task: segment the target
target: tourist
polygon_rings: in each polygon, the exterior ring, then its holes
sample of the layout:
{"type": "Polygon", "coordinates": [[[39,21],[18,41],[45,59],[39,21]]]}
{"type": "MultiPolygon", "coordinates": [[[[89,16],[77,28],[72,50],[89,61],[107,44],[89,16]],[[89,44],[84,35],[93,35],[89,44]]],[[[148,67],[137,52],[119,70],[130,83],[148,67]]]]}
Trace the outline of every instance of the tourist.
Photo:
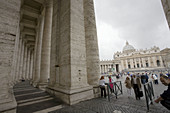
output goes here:
{"type": "Polygon", "coordinates": [[[138,77],[135,76],[137,75],[133,75],[131,80],[131,84],[134,90],[135,96],[137,101],[139,99],[140,101],[140,91],[141,85],[140,78],[138,77]]]}
{"type": "Polygon", "coordinates": [[[106,93],[105,84],[104,76],[101,76],[99,83],[101,91],[101,97],[103,97],[103,91],[104,93],[104,97],[106,97],[106,93]]]}
{"type": "Polygon", "coordinates": [[[120,77],[119,73],[118,75],[117,73],[116,78],[119,79],[120,77]]]}
{"type": "Polygon", "coordinates": [[[146,83],[148,83],[149,76],[148,76],[147,72],[145,73],[146,83]]]}
{"type": "Polygon", "coordinates": [[[165,107],[170,110],[170,74],[166,74],[168,75],[162,75],[160,79],[160,80],[162,83],[163,84],[166,86],[168,86],[168,89],[163,92],[160,96],[160,97],[155,100],[156,103],[160,103],[159,102],[165,107]]]}
{"type": "Polygon", "coordinates": [[[146,82],[146,75],[145,77],[144,73],[142,73],[141,78],[142,85],[143,84],[147,83],[146,82]]]}
{"type": "Polygon", "coordinates": [[[162,74],[164,73],[160,72],[160,77],[164,75],[162,74]]]}
{"type": "Polygon", "coordinates": [[[113,86],[113,82],[114,82],[112,78],[110,77],[112,76],[109,76],[109,80],[110,90],[112,92],[114,92],[113,86]]]}
{"type": "Polygon", "coordinates": [[[127,76],[125,81],[125,85],[127,89],[128,99],[131,95],[131,89],[132,85],[131,87],[131,81],[129,76],[127,76]]]}
{"type": "Polygon", "coordinates": [[[158,77],[154,74],[152,74],[152,78],[154,82],[154,84],[158,84],[158,77]]]}

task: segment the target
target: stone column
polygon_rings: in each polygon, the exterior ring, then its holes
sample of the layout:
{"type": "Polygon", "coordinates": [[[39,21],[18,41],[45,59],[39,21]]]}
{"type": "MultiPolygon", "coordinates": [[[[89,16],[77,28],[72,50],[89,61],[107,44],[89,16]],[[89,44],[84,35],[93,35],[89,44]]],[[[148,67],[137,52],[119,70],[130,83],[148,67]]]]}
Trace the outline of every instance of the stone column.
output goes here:
{"type": "Polygon", "coordinates": [[[136,69],[137,67],[137,62],[135,57],[134,59],[135,65],[134,63],[136,69]]]}
{"type": "Polygon", "coordinates": [[[130,59],[130,64],[131,68],[134,68],[133,59],[130,59]]]}
{"type": "Polygon", "coordinates": [[[163,61],[161,56],[159,56],[160,66],[163,67],[164,67],[163,61]]]}
{"type": "Polygon", "coordinates": [[[142,60],[143,67],[146,68],[146,63],[144,58],[141,58],[142,60]]]}
{"type": "Polygon", "coordinates": [[[59,14],[60,16],[60,2],[58,0],[54,0],[53,3],[53,7],[55,7],[55,10],[53,12],[52,30],[51,43],[51,52],[50,56],[51,54],[50,63],[50,84],[48,85],[52,86],[60,84],[59,83],[59,48],[60,42],[59,44],[60,38],[59,39],[60,35],[60,30],[59,25],[60,27],[60,21],[59,16],[60,18],[59,14]]]}
{"type": "Polygon", "coordinates": [[[19,73],[20,69],[19,71],[20,68],[21,58],[22,44],[22,38],[20,38],[19,43],[19,49],[18,53],[17,64],[16,72],[15,76],[16,74],[15,81],[19,81],[19,73]]]}
{"type": "Polygon", "coordinates": [[[17,55],[18,40],[20,35],[18,31],[19,30],[20,14],[20,8],[21,2],[20,0],[8,1],[4,0],[0,0],[0,10],[1,14],[0,21],[0,49],[1,47],[0,52],[0,113],[16,113],[16,109],[17,105],[13,92],[13,88],[10,86],[10,82],[12,82],[13,78],[12,76],[15,75],[16,65],[16,57],[18,54],[17,55]]]}
{"type": "Polygon", "coordinates": [[[139,68],[143,68],[141,66],[141,59],[139,58],[138,57],[139,61],[138,59],[139,63],[139,68]]]}
{"type": "Polygon", "coordinates": [[[29,78],[32,78],[33,76],[33,65],[34,61],[33,63],[34,59],[34,52],[32,48],[30,55],[31,59],[30,60],[30,73],[29,78]]]}
{"type": "MultiPolygon", "coordinates": [[[[16,79],[17,77],[16,72],[18,64],[18,59],[19,55],[18,55],[20,48],[19,50],[19,46],[20,40],[19,42],[20,32],[20,28],[18,25],[17,29],[15,43],[15,49],[14,47],[15,51],[14,49],[13,60],[11,74],[11,78],[12,78],[10,82],[12,86],[16,83],[16,79]]],[[[21,22],[20,21],[20,20],[19,18],[17,23],[21,22]]]]}
{"type": "Polygon", "coordinates": [[[23,71],[23,67],[24,57],[24,53],[25,43],[22,39],[22,45],[21,58],[20,66],[19,70],[20,72],[19,79],[22,79],[23,71]]]}
{"type": "Polygon", "coordinates": [[[152,58],[148,57],[148,62],[150,68],[151,66],[151,59],[152,58]]]}
{"type": "Polygon", "coordinates": [[[161,0],[162,2],[162,4],[166,18],[167,22],[169,26],[170,29],[170,1],[168,0],[161,0]]]}
{"type": "Polygon", "coordinates": [[[99,74],[100,76],[99,71],[99,57],[98,44],[96,28],[96,23],[95,19],[94,6],[93,0],[83,0],[84,2],[84,15],[85,27],[85,31],[86,47],[86,51],[87,67],[87,73],[88,83],[93,86],[95,87],[98,86],[99,74]]]}
{"type": "Polygon", "coordinates": [[[104,71],[104,68],[102,64],[101,66],[101,73],[105,72],[104,71]]]}
{"type": "Polygon", "coordinates": [[[126,59],[125,61],[126,65],[126,69],[130,69],[128,67],[128,63],[126,59]]]}
{"type": "Polygon", "coordinates": [[[124,67],[124,63],[122,59],[121,62],[121,66],[123,71],[125,68],[124,67]]]}
{"type": "Polygon", "coordinates": [[[101,72],[102,69],[102,65],[100,65],[100,74],[102,71],[101,72]]]}
{"type": "Polygon", "coordinates": [[[28,49],[27,61],[27,65],[26,68],[27,66],[26,73],[26,79],[30,80],[29,74],[30,72],[30,49],[28,49]]]}
{"type": "Polygon", "coordinates": [[[105,74],[107,71],[107,65],[105,65],[105,74]]]}
{"type": "MultiPolygon", "coordinates": [[[[56,97],[60,97],[64,102],[69,104],[71,105],[79,102],[85,100],[90,99],[94,97],[93,88],[93,87],[88,84],[87,75],[87,67],[86,62],[87,64],[86,53],[86,42],[85,33],[84,18],[83,1],[81,0],[59,0],[59,14],[59,41],[59,46],[55,49],[59,49],[59,54],[58,59],[59,57],[58,64],[58,75],[59,75],[57,79],[60,79],[56,82],[59,82],[54,86],[48,86],[46,90],[50,93],[55,94],[56,97]]],[[[57,33],[51,33],[54,35],[57,37],[57,33]]],[[[58,8],[54,7],[54,10],[57,10],[58,8]]],[[[98,66],[98,74],[99,72],[99,64],[98,66]]],[[[58,18],[52,18],[54,19],[58,20],[58,18]]],[[[54,0],[54,2],[58,1],[58,0],[54,0]]],[[[52,31],[55,32],[57,31],[52,31]]]]}
{"type": "Polygon", "coordinates": [[[157,67],[156,59],[154,55],[152,58],[153,63],[153,67],[157,67]]]}
{"type": "Polygon", "coordinates": [[[106,74],[108,71],[108,65],[106,65],[106,74]]]}
{"type": "Polygon", "coordinates": [[[34,54],[35,63],[34,61],[35,70],[33,78],[33,83],[34,87],[36,87],[38,82],[39,82],[40,76],[41,61],[41,54],[42,40],[44,25],[44,12],[43,10],[42,14],[39,19],[40,20],[38,30],[38,36],[36,40],[36,49],[35,47],[36,52],[34,53],[35,55],[34,54]]]}
{"type": "Polygon", "coordinates": [[[24,56],[23,69],[22,75],[25,80],[26,78],[26,72],[27,60],[27,50],[26,41],[25,44],[24,56]]]}
{"type": "Polygon", "coordinates": [[[39,85],[40,89],[42,86],[42,88],[47,86],[48,78],[50,75],[49,76],[50,72],[50,57],[51,41],[51,36],[52,26],[52,22],[53,6],[53,0],[46,0],[45,9],[44,27],[43,33],[41,54],[41,65],[40,76],[39,85]]]}

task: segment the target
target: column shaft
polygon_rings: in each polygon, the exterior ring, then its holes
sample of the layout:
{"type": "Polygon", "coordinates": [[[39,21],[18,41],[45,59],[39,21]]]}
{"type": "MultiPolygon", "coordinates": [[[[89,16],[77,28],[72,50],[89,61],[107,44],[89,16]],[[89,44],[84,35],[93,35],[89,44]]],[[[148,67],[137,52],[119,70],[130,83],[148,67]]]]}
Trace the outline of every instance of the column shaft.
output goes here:
{"type": "Polygon", "coordinates": [[[29,74],[30,72],[30,68],[29,70],[30,66],[30,49],[28,49],[27,62],[26,77],[29,81],[30,79],[29,74]]]}
{"type": "Polygon", "coordinates": [[[48,78],[50,75],[49,76],[50,72],[50,57],[51,41],[51,36],[52,22],[53,6],[52,8],[53,4],[53,0],[47,0],[46,3],[47,3],[45,9],[46,7],[45,12],[44,27],[43,33],[42,44],[41,62],[40,79],[39,83],[40,85],[47,84],[48,78]]]}
{"type": "Polygon", "coordinates": [[[21,62],[21,58],[22,44],[22,38],[20,38],[19,42],[20,40],[19,44],[19,48],[18,55],[17,62],[16,75],[15,73],[16,76],[15,81],[18,81],[19,80],[19,76],[20,72],[19,74],[20,69],[19,71],[21,62]]]}
{"type": "Polygon", "coordinates": [[[24,60],[23,67],[24,65],[23,70],[23,74],[22,74],[24,79],[26,79],[26,72],[27,60],[27,47],[25,43],[25,49],[24,56],[24,60]]]}
{"type": "Polygon", "coordinates": [[[34,62],[35,66],[35,72],[33,78],[34,85],[36,86],[39,81],[40,77],[41,62],[41,55],[42,41],[43,32],[44,26],[44,13],[42,13],[41,17],[38,19],[40,20],[39,25],[38,32],[38,36],[36,40],[36,46],[35,51],[36,49],[34,60],[35,58],[35,64],[34,62]]]}
{"type": "Polygon", "coordinates": [[[98,42],[96,28],[96,23],[95,18],[94,7],[93,0],[84,0],[84,15],[85,27],[85,31],[86,47],[86,51],[87,67],[87,73],[88,83],[93,86],[98,85],[99,75],[100,75],[99,72],[100,72],[99,69],[99,59],[98,42]]]}
{"type": "Polygon", "coordinates": [[[20,67],[19,71],[20,71],[19,79],[20,79],[24,76],[22,76],[23,72],[23,68],[24,56],[24,51],[25,45],[24,41],[22,41],[22,45],[21,58],[20,67]]]}
{"type": "Polygon", "coordinates": [[[33,76],[33,69],[34,57],[34,51],[32,49],[31,51],[30,58],[31,56],[30,63],[30,73],[29,78],[32,78],[33,76]]]}

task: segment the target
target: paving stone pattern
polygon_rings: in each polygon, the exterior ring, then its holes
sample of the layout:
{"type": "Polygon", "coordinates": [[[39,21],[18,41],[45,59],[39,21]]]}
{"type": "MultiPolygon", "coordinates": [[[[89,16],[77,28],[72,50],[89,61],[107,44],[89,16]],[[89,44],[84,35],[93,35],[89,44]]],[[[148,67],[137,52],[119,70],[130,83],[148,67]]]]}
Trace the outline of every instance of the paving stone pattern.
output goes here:
{"type": "MultiPolygon", "coordinates": [[[[33,87],[29,85],[28,81],[24,82],[22,82],[14,87],[14,93],[18,104],[17,113],[30,113],[43,110],[52,107],[57,106],[62,104],[61,109],[55,110],[50,111],[49,113],[112,113],[116,110],[121,112],[122,113],[147,113],[146,100],[145,102],[145,97],[142,97],[141,100],[136,100],[134,94],[133,90],[132,89],[132,94],[130,98],[127,97],[126,93],[126,89],[124,84],[125,76],[119,79],[113,78],[118,81],[122,81],[123,91],[123,95],[118,96],[118,100],[113,94],[111,97],[111,101],[109,102],[107,98],[97,98],[81,102],[77,104],[69,106],[61,103],[58,99],[54,99],[45,100],[52,97],[43,91],[33,87]],[[44,101],[39,102],[40,98],[44,98],[44,101]],[[32,103],[31,102],[35,101],[35,103],[30,104],[32,103]],[[26,104],[26,105],[23,104],[27,103],[26,104]]],[[[150,110],[148,113],[170,113],[170,111],[168,110],[160,104],[153,103],[153,105],[150,105],[150,110]]],[[[163,85],[162,85],[159,80],[159,85],[152,85],[154,86],[155,98],[157,98],[167,87],[163,85]]]]}
{"type": "MultiPolygon", "coordinates": [[[[129,99],[126,94],[126,89],[124,85],[125,76],[117,80],[121,80],[123,85],[123,95],[120,95],[117,100],[113,95],[110,102],[106,99],[108,98],[100,98],[92,99],[87,101],[81,102],[77,104],[70,106],[66,106],[63,108],[49,113],[112,113],[116,110],[120,111],[123,113],[147,113],[146,103],[144,96],[143,98],[142,96],[141,100],[136,100],[134,94],[135,93],[132,93],[132,95],[129,99]]],[[[153,105],[150,105],[150,110],[148,113],[170,113],[170,111],[165,108],[160,104],[153,103],[153,105]]],[[[164,86],[159,82],[161,84],[156,85],[152,85],[154,86],[155,96],[156,97],[160,95],[160,93],[162,93],[166,87],[164,86]]],[[[133,89],[132,91],[133,92],[133,89]]]]}

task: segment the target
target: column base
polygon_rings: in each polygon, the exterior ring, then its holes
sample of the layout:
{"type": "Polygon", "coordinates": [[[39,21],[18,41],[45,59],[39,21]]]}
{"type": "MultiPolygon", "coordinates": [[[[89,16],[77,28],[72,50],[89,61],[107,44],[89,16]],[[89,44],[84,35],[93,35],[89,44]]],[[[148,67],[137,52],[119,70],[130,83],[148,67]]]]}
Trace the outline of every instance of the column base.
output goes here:
{"type": "Polygon", "coordinates": [[[53,95],[58,98],[62,100],[65,103],[71,105],[78,103],[82,101],[88,100],[94,98],[93,89],[93,87],[92,86],[88,86],[75,89],[64,89],[61,87],[52,87],[48,86],[46,89],[46,91],[52,95],[53,95]]]}
{"type": "Polygon", "coordinates": [[[94,86],[93,85],[93,90],[94,96],[95,98],[100,97],[100,89],[98,85],[94,86]]]}
{"type": "Polygon", "coordinates": [[[0,113],[16,113],[16,109],[17,105],[15,98],[13,94],[11,94],[11,96],[9,98],[0,100],[0,113]]]}
{"type": "Polygon", "coordinates": [[[46,88],[48,84],[49,83],[39,83],[38,82],[37,87],[42,90],[46,90],[46,88]]]}
{"type": "Polygon", "coordinates": [[[38,87],[38,82],[33,82],[33,80],[31,84],[34,86],[32,87],[38,87]]]}

